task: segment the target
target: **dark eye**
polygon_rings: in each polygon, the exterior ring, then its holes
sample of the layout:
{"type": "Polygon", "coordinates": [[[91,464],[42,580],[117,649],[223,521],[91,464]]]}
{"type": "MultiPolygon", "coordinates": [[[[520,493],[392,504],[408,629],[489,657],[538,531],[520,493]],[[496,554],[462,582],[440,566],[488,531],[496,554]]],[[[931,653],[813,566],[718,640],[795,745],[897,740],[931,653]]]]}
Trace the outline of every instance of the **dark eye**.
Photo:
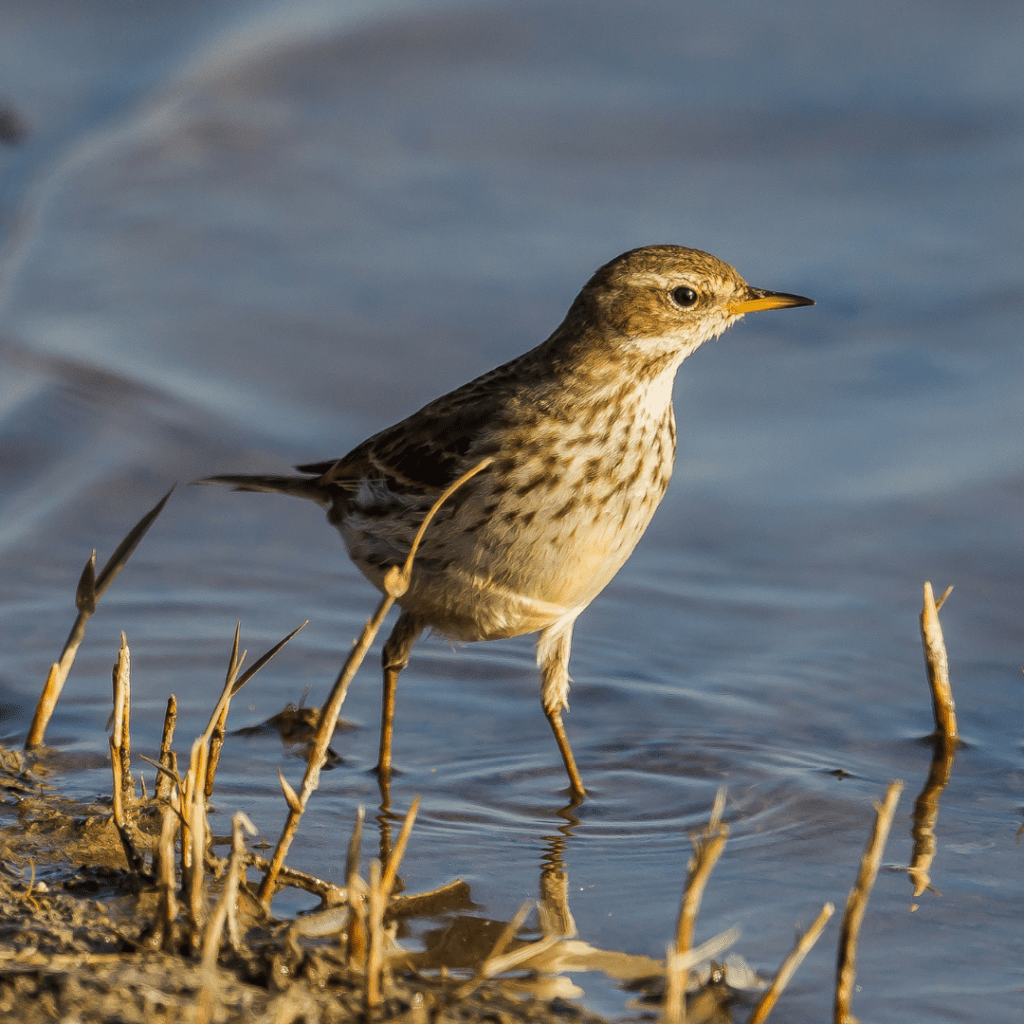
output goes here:
{"type": "Polygon", "coordinates": [[[681,307],[687,308],[692,306],[697,302],[698,296],[694,290],[688,287],[680,287],[675,289],[671,292],[671,296],[674,302],[681,307]]]}

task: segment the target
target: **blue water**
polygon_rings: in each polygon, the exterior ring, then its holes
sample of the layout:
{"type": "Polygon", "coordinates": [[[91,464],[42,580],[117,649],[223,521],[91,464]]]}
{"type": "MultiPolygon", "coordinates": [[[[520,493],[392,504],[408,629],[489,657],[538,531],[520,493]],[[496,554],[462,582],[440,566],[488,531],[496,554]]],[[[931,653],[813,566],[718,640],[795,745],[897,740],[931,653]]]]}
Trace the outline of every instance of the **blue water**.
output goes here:
{"type": "MultiPolygon", "coordinates": [[[[40,685],[72,622],[75,580],[93,546],[101,561],[170,484],[213,472],[273,470],[342,454],[369,434],[546,337],[595,267],[633,245],[666,241],[714,251],[757,286],[814,296],[817,307],[754,316],[684,364],[675,390],[680,450],[670,494],[632,560],[577,624],[569,733],[591,794],[566,845],[572,911],[592,944],[660,957],[671,936],[693,828],[726,783],[732,838],[704,899],[698,939],[739,922],[738,953],[769,974],[827,898],[842,905],[886,782],[908,783],[885,858],[895,868],[909,859],[909,809],[928,772],[930,712],[916,624],[923,580],[957,587],[942,612],[964,744],[942,801],[933,885],[913,914],[906,875],[883,871],[868,910],[859,958],[856,1014],[871,1021],[1017,1020],[1023,979],[1020,923],[1024,618],[1023,76],[1024,11],[1010,3],[611,2],[137,3],[10,0],[0,34],[0,98],[29,128],[21,145],[0,145],[0,726],[5,743],[22,740],[40,685]]],[[[235,700],[234,726],[254,725],[303,695],[320,702],[376,598],[316,508],[282,498],[182,487],[99,607],[47,739],[75,764],[66,785],[103,793],[110,668],[122,628],[133,650],[134,750],[153,752],[167,693],[181,701],[180,750],[204,724],[222,676],[236,619],[254,656],[308,617],[311,625],[235,700]]],[[[425,640],[401,682],[396,740],[395,810],[421,793],[424,805],[402,875],[413,891],[464,876],[482,913],[504,919],[536,892],[539,868],[560,825],[564,775],[540,707],[530,639],[462,648],[425,640]]],[[[338,877],[356,805],[374,806],[379,684],[372,655],[342,713],[360,728],[334,741],[345,763],[325,777],[291,861],[338,877]]],[[[273,738],[229,739],[216,804],[224,815],[241,806],[271,838],[284,816],[275,767],[297,783],[302,767],[273,738]]],[[[775,1012],[794,1022],[821,1020],[831,1006],[837,924],[832,924],[775,1012]]],[[[579,976],[588,1006],[621,1017],[626,997],[597,975],[579,976]]]]}

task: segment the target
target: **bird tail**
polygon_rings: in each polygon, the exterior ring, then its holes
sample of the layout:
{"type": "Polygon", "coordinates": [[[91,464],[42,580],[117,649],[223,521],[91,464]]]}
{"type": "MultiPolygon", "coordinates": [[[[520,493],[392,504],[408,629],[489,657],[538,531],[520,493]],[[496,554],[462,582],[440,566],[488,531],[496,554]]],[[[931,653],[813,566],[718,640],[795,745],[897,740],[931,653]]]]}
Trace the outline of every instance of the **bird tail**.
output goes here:
{"type": "Polygon", "coordinates": [[[330,506],[330,498],[325,489],[315,477],[282,476],[278,475],[218,475],[192,481],[196,484],[214,483],[231,485],[235,490],[286,494],[309,499],[326,508],[330,506]]]}

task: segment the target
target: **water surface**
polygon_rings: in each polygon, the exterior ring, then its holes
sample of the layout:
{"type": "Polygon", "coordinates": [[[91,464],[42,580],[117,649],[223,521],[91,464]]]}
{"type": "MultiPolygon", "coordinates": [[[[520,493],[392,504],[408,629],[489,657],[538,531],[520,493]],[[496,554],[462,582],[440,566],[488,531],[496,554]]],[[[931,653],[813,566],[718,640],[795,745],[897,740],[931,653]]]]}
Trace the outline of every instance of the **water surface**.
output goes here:
{"type": "MultiPolygon", "coordinates": [[[[580,934],[592,944],[660,957],[671,935],[690,842],[721,784],[728,786],[729,844],[705,897],[697,938],[740,924],[739,954],[769,974],[827,898],[842,906],[886,782],[908,783],[863,932],[855,1011],[874,1021],[1017,1020],[1021,987],[1021,752],[1024,358],[1020,341],[1024,226],[1019,215],[1023,145],[1020,10],[1004,3],[722,4],[505,3],[273,4],[197,0],[171,7],[40,1],[9,4],[0,47],[0,95],[30,126],[24,143],[0,148],[0,429],[5,472],[0,483],[0,708],[4,742],[21,741],[43,678],[71,624],[76,577],[93,546],[102,559],[170,484],[213,472],[269,470],[343,454],[370,433],[545,338],[596,266],[631,246],[664,241],[704,248],[734,264],[755,285],[814,296],[817,307],[752,317],[684,364],[675,390],[680,451],[669,495],[632,560],[576,625],[569,732],[591,799],[566,815],[563,770],[539,705],[531,639],[457,648],[427,639],[401,679],[392,802],[400,814],[419,793],[424,804],[403,874],[414,890],[465,877],[481,915],[504,919],[536,892],[544,858],[561,849],[580,934]],[[957,586],[943,613],[964,743],[942,802],[933,886],[911,913],[909,810],[928,773],[930,712],[916,624],[923,580],[957,586]]],[[[47,739],[86,766],[103,760],[111,665],[122,628],[133,648],[134,749],[153,752],[167,693],[179,696],[181,750],[206,721],[239,617],[245,646],[257,654],[308,617],[311,625],[235,701],[234,725],[255,725],[304,695],[319,703],[376,598],[316,508],[283,498],[183,487],[100,605],[47,739]]],[[[380,694],[373,654],[342,712],[357,728],[334,741],[344,763],[326,776],[292,854],[294,864],[338,879],[355,807],[380,802],[373,776],[380,694]]],[[[297,782],[302,768],[272,736],[229,739],[216,804],[224,815],[241,806],[272,839],[285,815],[275,768],[297,782]]],[[[776,1012],[793,1021],[820,1020],[830,1008],[837,924],[831,925],[776,1012]]],[[[578,977],[590,1007],[621,1017],[626,997],[597,974],[578,977]]],[[[105,769],[69,773],[68,786],[107,792],[105,769]]]]}

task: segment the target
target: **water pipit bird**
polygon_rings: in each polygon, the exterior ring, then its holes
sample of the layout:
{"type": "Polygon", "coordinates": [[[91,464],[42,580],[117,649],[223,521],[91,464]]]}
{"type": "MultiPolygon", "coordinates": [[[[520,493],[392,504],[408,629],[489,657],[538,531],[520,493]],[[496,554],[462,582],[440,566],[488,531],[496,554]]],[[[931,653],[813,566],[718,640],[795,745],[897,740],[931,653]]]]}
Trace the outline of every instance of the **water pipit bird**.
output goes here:
{"type": "Polygon", "coordinates": [[[402,611],[382,651],[384,690],[378,770],[389,773],[397,682],[417,638],[428,628],[458,641],[493,640],[537,632],[542,706],[556,738],[574,796],[583,797],[584,788],[561,718],[568,706],[570,645],[575,620],[622,567],[646,529],[668,486],[677,449],[671,389],[678,366],[688,355],[750,312],[814,304],[806,297],[751,288],[731,266],[700,250],[658,244],[633,250],[602,266],[579,293],[560,326],[539,346],[451,392],[363,442],[344,457],[296,467],[303,476],[215,476],[207,479],[245,490],[292,494],[318,502],[340,533],[358,570],[382,591],[385,572],[404,561],[423,517],[446,487],[485,457],[493,461],[448,499],[429,526],[415,560],[409,589],[398,601],[402,611]]]}

